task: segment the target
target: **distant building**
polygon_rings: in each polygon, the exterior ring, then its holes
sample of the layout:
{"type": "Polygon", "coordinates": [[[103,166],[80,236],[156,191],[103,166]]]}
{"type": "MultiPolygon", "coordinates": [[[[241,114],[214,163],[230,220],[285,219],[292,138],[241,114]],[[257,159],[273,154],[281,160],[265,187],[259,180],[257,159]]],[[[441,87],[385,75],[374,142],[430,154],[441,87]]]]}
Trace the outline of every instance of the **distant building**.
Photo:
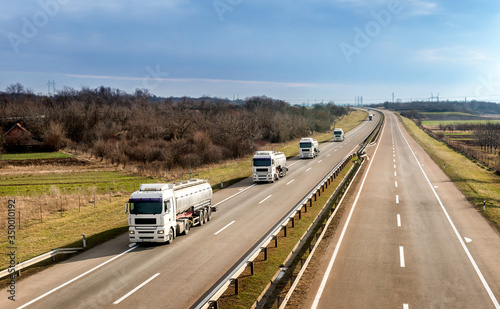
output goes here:
{"type": "Polygon", "coordinates": [[[29,152],[48,151],[47,146],[41,141],[37,139],[20,123],[17,123],[3,135],[3,143],[4,149],[8,152],[29,152]]]}

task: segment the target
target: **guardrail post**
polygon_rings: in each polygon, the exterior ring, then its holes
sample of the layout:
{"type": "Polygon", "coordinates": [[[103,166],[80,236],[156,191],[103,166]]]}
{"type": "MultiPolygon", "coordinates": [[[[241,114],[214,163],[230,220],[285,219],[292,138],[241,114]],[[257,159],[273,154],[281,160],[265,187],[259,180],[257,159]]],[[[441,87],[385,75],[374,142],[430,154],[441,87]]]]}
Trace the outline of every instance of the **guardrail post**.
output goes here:
{"type": "Polygon", "coordinates": [[[291,218],[292,226],[290,227],[294,228],[295,226],[295,217],[293,217],[291,218]]]}
{"type": "Polygon", "coordinates": [[[82,233],[83,243],[83,248],[86,248],[86,238],[84,233],[82,233]]]}
{"type": "Polygon", "coordinates": [[[299,219],[301,219],[302,213],[301,209],[298,210],[299,219]]]}
{"type": "MultiPolygon", "coordinates": [[[[268,251],[267,247],[264,247],[264,260],[266,261],[268,257],[268,251]]],[[[277,242],[276,240],[276,244],[277,246],[277,242]]]]}
{"type": "Polygon", "coordinates": [[[287,237],[287,226],[286,225],[283,227],[284,231],[284,237],[287,237]]]}
{"type": "Polygon", "coordinates": [[[312,199],[310,199],[309,202],[310,203],[309,207],[312,207],[313,203],[312,204],[312,199]]]}
{"type": "Polygon", "coordinates": [[[250,270],[252,277],[254,274],[254,263],[252,260],[249,265],[250,266],[250,270]]]}
{"type": "Polygon", "coordinates": [[[218,309],[218,304],[217,300],[213,301],[212,299],[210,302],[209,300],[209,307],[212,309],[218,309]]]}
{"type": "Polygon", "coordinates": [[[314,194],[314,201],[316,201],[317,200],[316,191],[314,194]]]}
{"type": "Polygon", "coordinates": [[[275,248],[279,247],[278,246],[278,236],[274,236],[275,244],[275,248]]]}
{"type": "Polygon", "coordinates": [[[239,295],[239,285],[238,278],[234,278],[236,279],[232,279],[232,283],[234,283],[235,289],[235,295],[239,295]]]}

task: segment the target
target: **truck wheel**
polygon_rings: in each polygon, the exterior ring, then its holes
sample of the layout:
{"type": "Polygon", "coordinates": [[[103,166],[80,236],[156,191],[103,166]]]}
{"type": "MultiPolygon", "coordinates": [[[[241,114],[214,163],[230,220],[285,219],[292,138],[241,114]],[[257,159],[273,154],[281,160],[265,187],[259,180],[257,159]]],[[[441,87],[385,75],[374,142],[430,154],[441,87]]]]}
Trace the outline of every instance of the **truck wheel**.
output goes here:
{"type": "Polygon", "coordinates": [[[204,211],[202,210],[200,210],[199,215],[199,226],[202,226],[204,223],[204,211]]]}
{"type": "Polygon", "coordinates": [[[208,208],[208,221],[212,220],[211,219],[212,211],[210,205],[208,208]]]}
{"type": "Polygon", "coordinates": [[[188,220],[185,225],[185,229],[184,230],[183,235],[188,235],[190,228],[190,224],[188,220]]]}
{"type": "Polygon", "coordinates": [[[170,244],[168,245],[172,244],[174,237],[174,233],[172,229],[169,229],[168,240],[167,239],[167,244],[170,244]]]}
{"type": "Polygon", "coordinates": [[[208,216],[208,209],[204,211],[204,222],[207,223],[209,221],[208,216]]]}

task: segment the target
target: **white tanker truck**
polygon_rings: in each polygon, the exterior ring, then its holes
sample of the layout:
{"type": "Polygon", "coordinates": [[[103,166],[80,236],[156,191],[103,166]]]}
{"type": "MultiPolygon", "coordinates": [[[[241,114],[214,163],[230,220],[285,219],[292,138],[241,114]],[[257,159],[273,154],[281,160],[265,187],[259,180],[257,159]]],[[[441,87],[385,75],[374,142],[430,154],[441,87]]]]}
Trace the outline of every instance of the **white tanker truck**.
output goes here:
{"type": "Polygon", "coordinates": [[[320,152],[318,142],[312,138],[302,138],[299,143],[300,158],[315,158],[319,153],[320,152]]]}
{"type": "Polygon", "coordinates": [[[199,179],[191,179],[189,180],[176,183],[150,184],[141,184],[139,190],[132,193],[130,198],[126,205],[126,212],[128,213],[129,233],[130,242],[166,242],[170,244],[176,236],[182,234],[187,235],[191,226],[196,225],[200,226],[207,222],[211,219],[212,212],[216,211],[216,207],[211,206],[212,189],[208,181],[199,179]]]}
{"type": "Polygon", "coordinates": [[[285,177],[288,170],[286,166],[286,157],[283,152],[267,151],[258,151],[254,156],[252,161],[253,171],[253,181],[256,182],[273,182],[273,183],[281,177],[285,177]]]}

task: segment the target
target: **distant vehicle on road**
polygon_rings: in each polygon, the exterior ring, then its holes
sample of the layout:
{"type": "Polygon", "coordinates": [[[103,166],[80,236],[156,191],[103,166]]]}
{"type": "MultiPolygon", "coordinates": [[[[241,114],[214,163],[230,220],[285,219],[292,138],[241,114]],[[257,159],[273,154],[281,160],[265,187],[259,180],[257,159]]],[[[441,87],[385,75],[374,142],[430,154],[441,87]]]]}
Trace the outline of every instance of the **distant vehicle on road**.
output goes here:
{"type": "Polygon", "coordinates": [[[299,143],[300,157],[301,158],[315,158],[319,153],[320,152],[318,142],[312,138],[302,138],[299,143]]]}
{"type": "Polygon", "coordinates": [[[253,169],[253,182],[274,182],[280,178],[285,176],[288,169],[286,166],[286,157],[283,152],[267,151],[258,151],[254,156],[252,161],[253,169]]]}
{"type": "Polygon", "coordinates": [[[369,114],[369,116],[368,116],[370,121],[372,121],[373,117],[373,114],[369,114]]]}
{"type": "Polygon", "coordinates": [[[341,142],[345,139],[343,130],[340,128],[336,128],[338,129],[334,129],[334,142],[341,142]]]}

